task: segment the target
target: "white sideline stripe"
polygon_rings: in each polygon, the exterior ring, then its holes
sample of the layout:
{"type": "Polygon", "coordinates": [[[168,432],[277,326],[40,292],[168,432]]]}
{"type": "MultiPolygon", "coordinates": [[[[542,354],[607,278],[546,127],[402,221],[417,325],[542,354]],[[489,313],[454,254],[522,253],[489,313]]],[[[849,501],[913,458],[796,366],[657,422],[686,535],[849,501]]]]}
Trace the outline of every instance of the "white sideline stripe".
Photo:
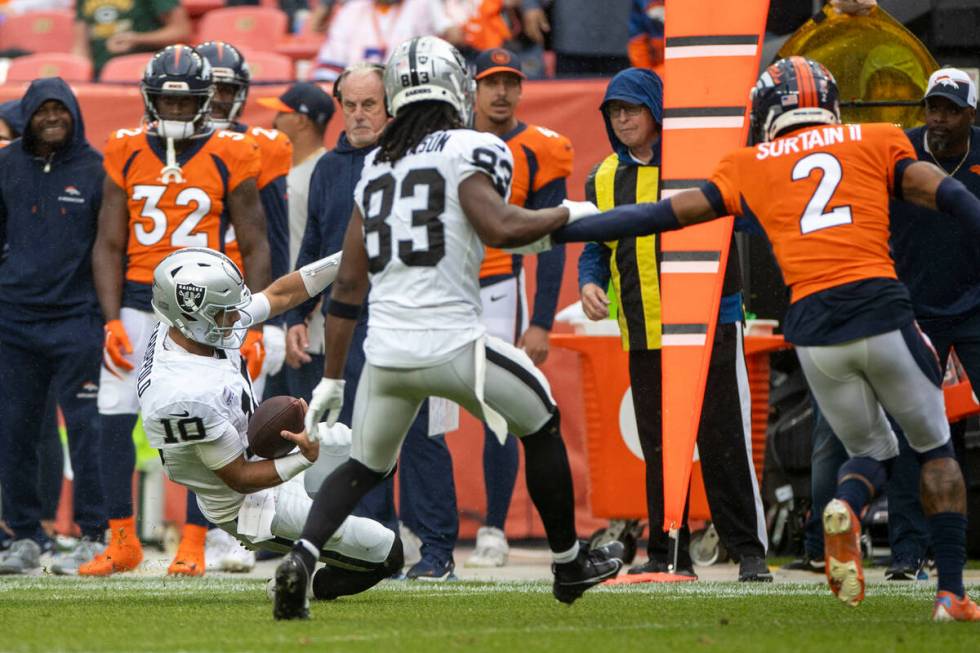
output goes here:
{"type": "Polygon", "coordinates": [[[717,273],[719,266],[718,261],[664,261],[661,265],[661,273],[717,273]]]}
{"type": "Polygon", "coordinates": [[[741,128],[744,123],[744,116],[718,116],[714,117],[709,116],[705,117],[684,117],[664,118],[662,127],[665,129],[694,129],[717,128],[741,128]]]}
{"type": "Polygon", "coordinates": [[[661,340],[662,346],[703,346],[706,342],[706,334],[663,334],[661,340]]]}
{"type": "Polygon", "coordinates": [[[723,57],[746,56],[755,56],[757,49],[756,44],[743,44],[741,45],[712,45],[690,46],[673,46],[665,48],[665,59],[676,59],[700,57],[723,57]]]}

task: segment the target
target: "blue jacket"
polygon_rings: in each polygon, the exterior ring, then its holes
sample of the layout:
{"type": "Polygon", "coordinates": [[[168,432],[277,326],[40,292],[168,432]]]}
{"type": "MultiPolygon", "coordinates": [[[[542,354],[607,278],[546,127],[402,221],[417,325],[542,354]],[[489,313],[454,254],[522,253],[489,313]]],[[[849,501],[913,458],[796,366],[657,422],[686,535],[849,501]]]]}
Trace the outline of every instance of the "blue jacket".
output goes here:
{"type": "Polygon", "coordinates": [[[104,175],[101,154],[88,144],[78,103],[68,85],[58,77],[33,81],[21,102],[22,121],[27,127],[22,137],[0,151],[0,313],[4,318],[23,321],[68,317],[86,314],[100,315],[91,268],[91,251],[94,243],[104,175]],[[35,156],[33,139],[29,126],[30,119],[42,104],[49,100],[58,100],[71,111],[74,128],[68,144],[46,159],[35,156]]]}
{"type": "Polygon", "coordinates": [[[24,125],[21,114],[20,105],[20,100],[11,100],[6,102],[0,103],[0,119],[4,120],[13,132],[18,136],[22,134],[24,125]]]}
{"type": "MultiPolygon", "coordinates": [[[[354,207],[354,189],[360,178],[365,158],[375,145],[355,149],[347,139],[346,134],[342,133],[335,148],[322,156],[317,163],[311,176],[308,199],[308,218],[296,264],[297,268],[341,250],[348,223],[354,207]]],[[[315,308],[318,298],[314,298],[287,312],[287,326],[303,323],[315,308]]],[[[360,319],[362,323],[366,323],[366,303],[360,319]]],[[[324,301],[323,310],[325,315],[327,305],[324,301]]]]}
{"type": "MultiPolygon", "coordinates": [[[[608,85],[600,109],[602,113],[610,145],[619,158],[619,166],[640,166],[630,154],[629,149],[615,134],[611,122],[604,109],[609,102],[616,100],[647,107],[658,124],[662,124],[663,87],[659,75],[647,69],[629,68],[615,75],[608,85]]],[[[587,243],[578,261],[579,287],[591,282],[605,289],[610,279],[610,248],[600,243],[587,243]]],[[[743,319],[741,291],[722,296],[719,312],[719,324],[739,322],[743,319]]],[[[649,165],[661,166],[660,140],[654,144],[653,159],[649,165]]],[[[732,250],[730,257],[736,254],[732,250]]]]}
{"type": "MultiPolygon", "coordinates": [[[[917,321],[926,328],[941,329],[980,311],[980,243],[965,225],[942,213],[893,199],[890,206],[891,242],[898,276],[908,287],[917,321]]],[[[964,160],[940,161],[949,171],[959,165],[953,177],[960,181],[976,196],[980,196],[980,129],[972,126],[970,150],[964,160]]],[[[919,160],[933,162],[932,156],[924,148],[925,126],[906,131],[919,160]]]]}

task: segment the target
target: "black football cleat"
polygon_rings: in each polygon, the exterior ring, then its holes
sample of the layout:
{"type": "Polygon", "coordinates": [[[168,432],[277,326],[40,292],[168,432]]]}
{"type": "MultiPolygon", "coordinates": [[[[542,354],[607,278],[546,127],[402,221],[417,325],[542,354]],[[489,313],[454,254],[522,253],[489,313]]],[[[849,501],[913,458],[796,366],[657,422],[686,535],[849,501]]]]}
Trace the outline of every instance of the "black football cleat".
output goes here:
{"type": "Polygon", "coordinates": [[[757,556],[742,556],[740,563],[738,580],[741,582],[773,582],[773,576],[768,567],[765,559],[757,556]]]}
{"type": "Polygon", "coordinates": [[[581,547],[577,558],[573,562],[551,565],[554,576],[553,595],[561,603],[571,604],[589,589],[609,578],[615,577],[623,566],[622,557],[624,549],[623,544],[619,542],[614,542],[590,551],[585,546],[581,547]]]}
{"type": "Polygon", "coordinates": [[[301,558],[295,553],[288,553],[276,569],[275,577],[276,585],[274,603],[274,618],[278,620],[309,619],[309,601],[307,590],[310,581],[308,572],[301,558]]]}

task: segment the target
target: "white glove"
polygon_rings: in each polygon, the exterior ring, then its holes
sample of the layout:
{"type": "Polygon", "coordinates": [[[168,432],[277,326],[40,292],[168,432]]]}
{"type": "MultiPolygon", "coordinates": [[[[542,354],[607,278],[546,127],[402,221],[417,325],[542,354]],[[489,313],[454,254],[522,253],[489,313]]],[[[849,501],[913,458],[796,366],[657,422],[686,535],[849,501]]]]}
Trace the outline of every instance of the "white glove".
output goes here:
{"type": "Polygon", "coordinates": [[[335,424],[343,407],[345,381],[338,379],[332,379],[323,377],[313,391],[312,396],[304,419],[305,427],[308,437],[315,437],[312,435],[318,433],[317,425],[321,422],[326,422],[328,427],[335,424]]]}
{"type": "Polygon", "coordinates": [[[263,327],[263,343],[265,350],[265,357],[263,367],[263,373],[267,376],[272,376],[278,373],[281,369],[285,360],[286,352],[285,333],[282,327],[274,325],[265,324],[263,327]]]}
{"type": "Polygon", "coordinates": [[[571,224],[579,219],[600,213],[600,211],[596,205],[587,201],[572,201],[567,199],[562,201],[561,205],[569,210],[570,215],[566,224],[571,224]]]}
{"type": "Polygon", "coordinates": [[[325,453],[332,456],[349,456],[352,442],[352,434],[351,430],[347,425],[340,423],[336,423],[332,426],[328,426],[323,421],[317,425],[317,438],[320,444],[321,453],[325,453]]]}
{"type": "Polygon", "coordinates": [[[503,248],[503,251],[515,254],[537,254],[551,249],[553,246],[552,240],[550,235],[547,235],[537,240],[522,246],[511,248],[503,248]]]}

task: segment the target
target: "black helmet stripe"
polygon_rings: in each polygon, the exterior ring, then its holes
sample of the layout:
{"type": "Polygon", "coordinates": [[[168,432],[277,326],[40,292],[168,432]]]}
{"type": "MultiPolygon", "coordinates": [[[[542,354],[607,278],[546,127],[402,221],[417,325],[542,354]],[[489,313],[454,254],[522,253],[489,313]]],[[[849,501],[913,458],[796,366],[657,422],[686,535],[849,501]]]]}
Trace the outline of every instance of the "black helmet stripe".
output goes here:
{"type": "Polygon", "coordinates": [[[412,86],[419,86],[420,84],[417,67],[417,47],[420,37],[417,37],[411,40],[409,51],[410,79],[412,86]]]}

